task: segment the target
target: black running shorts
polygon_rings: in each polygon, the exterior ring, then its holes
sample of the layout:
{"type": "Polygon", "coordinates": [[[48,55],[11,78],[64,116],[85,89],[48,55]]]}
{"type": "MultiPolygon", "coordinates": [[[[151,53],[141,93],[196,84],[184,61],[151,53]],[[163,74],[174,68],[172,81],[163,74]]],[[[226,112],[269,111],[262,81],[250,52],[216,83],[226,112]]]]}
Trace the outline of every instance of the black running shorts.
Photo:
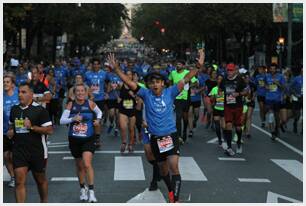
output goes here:
{"type": "Polygon", "coordinates": [[[94,154],[95,150],[96,150],[96,146],[95,144],[96,140],[95,136],[91,136],[93,137],[85,138],[79,138],[69,137],[69,148],[73,157],[76,158],[81,158],[83,152],[88,151],[94,154]]]}
{"type": "MultiPolygon", "coordinates": [[[[179,141],[176,133],[173,133],[170,135],[173,143],[174,148],[171,149],[171,150],[161,153],[157,142],[158,140],[163,138],[165,136],[156,136],[152,135],[150,141],[151,146],[154,156],[158,162],[161,162],[167,160],[167,157],[173,155],[178,155],[180,154],[179,147],[179,141]]],[[[166,136],[168,136],[167,134],[166,136]]]]}

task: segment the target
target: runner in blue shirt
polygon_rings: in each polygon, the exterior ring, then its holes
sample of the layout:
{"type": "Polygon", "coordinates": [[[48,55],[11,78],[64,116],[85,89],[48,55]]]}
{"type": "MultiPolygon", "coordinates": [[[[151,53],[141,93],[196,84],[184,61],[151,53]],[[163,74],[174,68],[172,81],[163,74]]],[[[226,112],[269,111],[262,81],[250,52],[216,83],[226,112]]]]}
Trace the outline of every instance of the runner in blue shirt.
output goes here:
{"type": "Polygon", "coordinates": [[[280,120],[280,109],[282,98],[282,90],[284,90],[285,80],[283,75],[279,73],[276,72],[276,64],[272,64],[269,69],[269,72],[266,74],[265,83],[267,91],[266,90],[265,100],[266,108],[268,112],[268,118],[269,126],[272,136],[272,140],[275,140],[277,136],[278,138],[279,136],[280,120]],[[275,125],[273,125],[273,122],[275,122],[275,125]]]}
{"type": "Polygon", "coordinates": [[[25,69],[23,66],[19,66],[16,76],[16,86],[17,86],[21,83],[23,83],[27,81],[28,81],[28,71],[26,70],[25,69]]]}
{"type": "MultiPolygon", "coordinates": [[[[108,72],[108,78],[109,82],[107,85],[107,94],[108,98],[106,101],[107,106],[109,114],[109,121],[110,123],[107,133],[111,133],[112,129],[115,128],[114,133],[115,136],[119,135],[118,134],[118,125],[119,127],[118,118],[119,120],[118,115],[119,115],[118,111],[119,105],[118,106],[119,96],[119,89],[121,84],[122,86],[122,82],[120,78],[116,74],[112,72],[108,72]],[[114,122],[117,125],[115,126],[114,127],[114,122]]],[[[106,67],[109,67],[109,63],[105,64],[106,67]]]]}
{"type": "Polygon", "coordinates": [[[265,67],[263,66],[259,66],[256,73],[257,73],[254,78],[254,82],[256,86],[257,101],[258,101],[260,112],[261,123],[261,127],[265,127],[266,116],[265,105],[265,101],[266,89],[265,80],[266,76],[265,67]]]}
{"type": "Polygon", "coordinates": [[[70,71],[70,76],[73,77],[77,75],[78,74],[82,75],[82,77],[84,77],[86,72],[86,69],[83,64],[82,66],[81,63],[79,59],[75,58],[73,61],[73,66],[70,71]]]}
{"type": "MultiPolygon", "coordinates": [[[[142,88],[134,82],[126,75],[122,72],[113,54],[110,54],[107,59],[113,69],[123,81],[126,84],[139,96],[143,99],[145,106],[147,125],[148,123],[148,130],[151,135],[150,143],[152,148],[153,153],[159,163],[161,170],[161,175],[167,186],[169,193],[169,202],[178,202],[181,184],[181,178],[178,166],[179,156],[179,142],[176,136],[176,126],[175,119],[173,115],[173,106],[176,96],[178,96],[183,89],[186,83],[198,72],[196,69],[192,69],[180,82],[168,88],[164,88],[163,76],[158,73],[152,73],[147,77],[148,81],[152,83],[152,88],[148,89],[142,88]],[[169,169],[170,169],[172,176],[170,181],[169,169]]],[[[202,66],[204,62],[204,51],[200,50],[199,66],[202,66]]]]}
{"type": "MultiPolygon", "coordinates": [[[[85,82],[89,87],[91,91],[91,92],[94,96],[94,101],[103,113],[105,112],[104,106],[105,102],[105,81],[108,79],[107,72],[101,69],[101,63],[99,59],[95,58],[92,60],[93,66],[93,71],[90,71],[86,72],[85,77],[85,82]]],[[[95,127],[95,132],[97,140],[97,146],[99,147],[101,143],[100,142],[101,127],[102,126],[98,127],[99,126],[95,127]]]]}
{"type": "MultiPolygon", "coordinates": [[[[14,74],[5,74],[3,78],[3,86],[4,90],[3,99],[3,115],[7,117],[8,118],[10,117],[10,112],[13,105],[19,104],[18,93],[18,89],[15,85],[15,79],[13,75],[14,74]]],[[[15,181],[13,168],[12,155],[12,151],[13,141],[7,137],[7,131],[3,131],[3,142],[4,162],[6,167],[11,177],[11,179],[8,184],[9,187],[15,187],[15,181]]],[[[7,121],[3,120],[4,125],[8,124],[8,120],[7,121]]]]}

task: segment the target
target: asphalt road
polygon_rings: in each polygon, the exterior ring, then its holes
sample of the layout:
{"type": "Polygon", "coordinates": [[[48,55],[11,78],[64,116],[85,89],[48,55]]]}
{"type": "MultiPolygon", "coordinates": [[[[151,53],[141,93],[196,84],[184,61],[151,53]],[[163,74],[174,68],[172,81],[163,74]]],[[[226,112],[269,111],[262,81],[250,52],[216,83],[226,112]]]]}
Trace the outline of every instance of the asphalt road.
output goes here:
{"type": "MultiPolygon", "coordinates": [[[[301,134],[297,135],[292,133],[292,120],[288,124],[288,131],[281,134],[280,140],[273,142],[265,132],[255,127],[260,125],[258,112],[255,111],[251,139],[244,139],[243,154],[236,155],[231,160],[225,155],[222,149],[217,146],[215,132],[210,129],[205,129],[204,125],[199,122],[193,138],[181,147],[181,155],[180,166],[182,175],[181,202],[194,203],[255,203],[278,202],[294,202],[303,201],[303,184],[302,180],[303,170],[303,140],[301,134]]],[[[106,125],[103,134],[103,146],[95,154],[93,163],[95,171],[95,192],[99,202],[104,203],[149,202],[167,202],[167,190],[163,182],[159,182],[159,190],[155,192],[144,191],[148,188],[151,178],[151,165],[146,161],[141,144],[137,144],[135,148],[135,154],[119,154],[120,138],[106,133],[106,125]]],[[[76,178],[74,162],[67,145],[67,127],[61,126],[56,128],[54,133],[50,138],[47,174],[49,182],[49,203],[79,203],[79,185],[76,178]]],[[[36,186],[30,174],[27,181],[27,202],[40,202],[36,186]]],[[[3,202],[8,203],[15,202],[14,195],[14,190],[8,187],[6,182],[4,182],[3,202]]],[[[4,170],[4,181],[7,175],[4,170]]]]}

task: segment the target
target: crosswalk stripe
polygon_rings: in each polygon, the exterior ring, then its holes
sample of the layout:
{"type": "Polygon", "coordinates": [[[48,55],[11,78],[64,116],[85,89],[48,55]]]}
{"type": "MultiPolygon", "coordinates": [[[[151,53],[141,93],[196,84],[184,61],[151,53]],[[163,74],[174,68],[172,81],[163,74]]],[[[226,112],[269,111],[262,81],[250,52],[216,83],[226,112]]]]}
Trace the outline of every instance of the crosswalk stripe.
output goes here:
{"type": "Polygon", "coordinates": [[[238,178],[239,181],[242,182],[258,183],[270,183],[272,182],[268,179],[260,178],[238,178]]]}
{"type": "MultiPolygon", "coordinates": [[[[121,154],[121,152],[119,151],[113,150],[109,150],[111,151],[95,151],[95,154],[121,154]]],[[[69,154],[72,152],[68,151],[48,151],[48,154],[69,154]]],[[[125,154],[144,154],[144,153],[143,149],[142,151],[135,151],[132,153],[128,153],[126,150],[125,154]]]]}
{"type": "Polygon", "coordinates": [[[179,162],[179,168],[181,176],[181,179],[187,181],[207,181],[207,179],[203,172],[201,170],[197,163],[195,161],[193,157],[180,157],[179,162]]]}
{"type": "Polygon", "coordinates": [[[143,167],[142,158],[139,156],[120,157],[117,156],[116,155],[115,160],[114,181],[127,180],[145,180],[144,170],[143,167]]]}
{"type": "Polygon", "coordinates": [[[6,167],[3,165],[3,181],[10,181],[10,176],[6,167]]]}
{"type": "Polygon", "coordinates": [[[246,159],[242,158],[229,158],[219,157],[218,159],[222,161],[246,161],[246,159]]]}
{"type": "Polygon", "coordinates": [[[53,177],[52,176],[51,181],[78,181],[78,178],[76,177],[53,177]]]}
{"type": "Polygon", "coordinates": [[[63,160],[74,160],[74,157],[70,156],[65,156],[67,157],[63,157],[63,160]]]}
{"type": "Polygon", "coordinates": [[[49,145],[57,145],[68,144],[68,141],[63,141],[65,142],[53,142],[55,143],[51,142],[50,141],[49,145]]]}
{"type": "Polygon", "coordinates": [[[303,164],[296,160],[280,159],[271,159],[272,163],[273,162],[286,171],[290,174],[297,178],[298,179],[303,182],[303,164]]]}
{"type": "Polygon", "coordinates": [[[160,190],[159,189],[155,191],[150,191],[149,192],[148,187],[144,192],[140,193],[128,201],[126,202],[129,203],[165,203],[167,202],[164,197],[160,190]]]}

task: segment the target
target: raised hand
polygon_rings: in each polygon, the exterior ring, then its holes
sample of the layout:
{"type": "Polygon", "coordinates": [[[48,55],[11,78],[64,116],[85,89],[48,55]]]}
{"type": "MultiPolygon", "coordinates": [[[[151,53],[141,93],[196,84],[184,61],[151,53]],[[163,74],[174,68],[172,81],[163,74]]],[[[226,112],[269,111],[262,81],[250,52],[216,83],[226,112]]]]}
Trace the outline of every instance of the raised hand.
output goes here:
{"type": "Polygon", "coordinates": [[[110,53],[107,57],[107,61],[110,65],[112,71],[116,66],[120,66],[119,65],[113,53],[110,53]]]}

